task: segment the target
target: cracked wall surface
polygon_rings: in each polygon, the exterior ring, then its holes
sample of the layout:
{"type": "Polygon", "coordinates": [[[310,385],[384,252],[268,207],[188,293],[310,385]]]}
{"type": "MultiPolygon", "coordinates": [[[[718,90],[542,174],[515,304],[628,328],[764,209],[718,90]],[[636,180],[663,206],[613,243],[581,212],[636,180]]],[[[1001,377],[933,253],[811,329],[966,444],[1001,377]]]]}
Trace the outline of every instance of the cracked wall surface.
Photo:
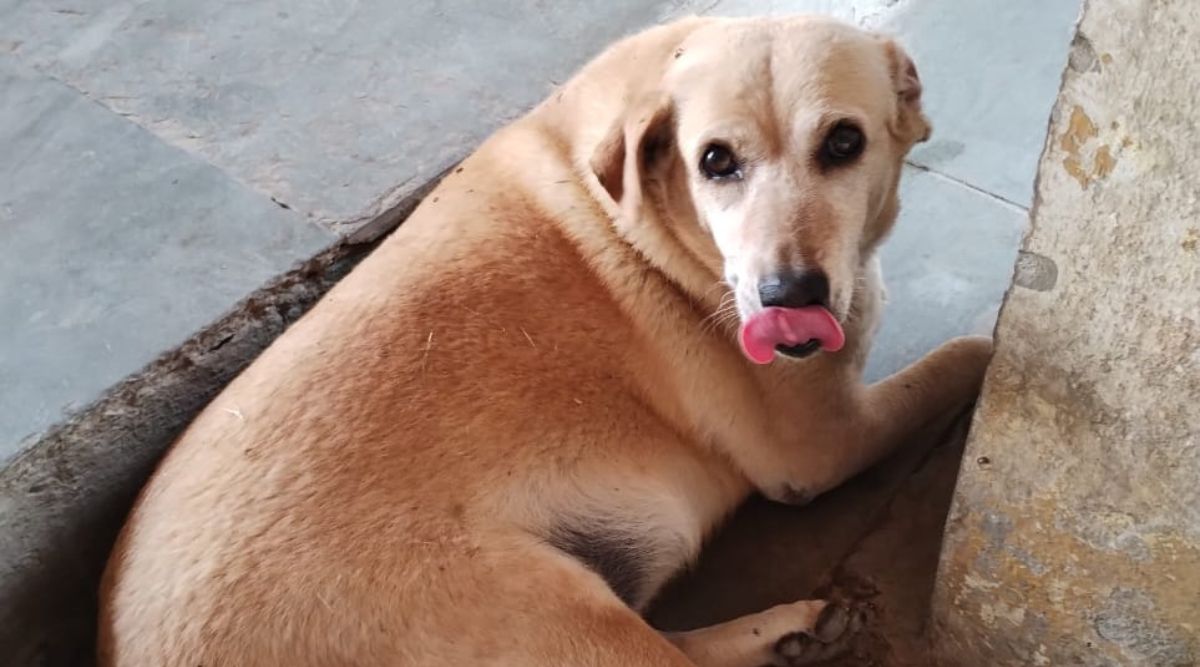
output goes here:
{"type": "Polygon", "coordinates": [[[943,550],[935,608],[939,652],[946,665],[1195,665],[1200,659],[1200,369],[1200,98],[1200,4],[1183,0],[1090,0],[1075,39],[1041,164],[1033,220],[997,330],[997,348],[962,469],[943,550]]]}

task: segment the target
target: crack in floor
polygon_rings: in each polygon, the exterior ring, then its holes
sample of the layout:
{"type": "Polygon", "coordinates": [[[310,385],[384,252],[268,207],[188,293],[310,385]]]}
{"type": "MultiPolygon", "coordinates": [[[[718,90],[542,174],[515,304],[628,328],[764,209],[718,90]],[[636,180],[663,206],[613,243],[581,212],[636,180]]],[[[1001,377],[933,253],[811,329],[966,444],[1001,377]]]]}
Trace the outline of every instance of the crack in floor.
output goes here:
{"type": "Polygon", "coordinates": [[[939,178],[974,192],[1012,209],[1028,214],[1030,207],[1017,202],[973,184],[969,182],[936,169],[907,159],[905,165],[939,178]]]}

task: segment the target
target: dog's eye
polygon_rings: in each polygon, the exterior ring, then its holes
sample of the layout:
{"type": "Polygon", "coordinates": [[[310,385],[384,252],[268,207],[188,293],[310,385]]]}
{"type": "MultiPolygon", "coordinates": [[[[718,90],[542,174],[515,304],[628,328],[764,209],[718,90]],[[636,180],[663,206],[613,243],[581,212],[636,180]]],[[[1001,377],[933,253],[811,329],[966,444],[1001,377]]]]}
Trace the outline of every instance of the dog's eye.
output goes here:
{"type": "Polygon", "coordinates": [[[740,176],[740,166],[735,155],[728,147],[720,144],[711,144],[705,149],[700,165],[702,171],[709,179],[724,179],[740,176]]]}
{"type": "Polygon", "coordinates": [[[865,145],[865,137],[860,129],[855,125],[845,122],[841,122],[834,126],[827,135],[820,153],[821,162],[828,166],[835,166],[847,163],[855,159],[863,152],[865,145]]]}

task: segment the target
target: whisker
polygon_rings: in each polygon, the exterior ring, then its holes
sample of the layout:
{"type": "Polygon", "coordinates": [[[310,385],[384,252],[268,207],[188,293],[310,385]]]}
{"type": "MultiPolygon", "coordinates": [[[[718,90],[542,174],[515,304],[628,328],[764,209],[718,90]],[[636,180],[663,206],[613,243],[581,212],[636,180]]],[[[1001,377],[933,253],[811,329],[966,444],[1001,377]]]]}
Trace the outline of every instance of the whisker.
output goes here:
{"type": "Polygon", "coordinates": [[[728,328],[733,326],[738,322],[739,318],[735,296],[731,294],[722,300],[717,309],[702,321],[702,332],[707,334],[720,328],[728,328]]]}

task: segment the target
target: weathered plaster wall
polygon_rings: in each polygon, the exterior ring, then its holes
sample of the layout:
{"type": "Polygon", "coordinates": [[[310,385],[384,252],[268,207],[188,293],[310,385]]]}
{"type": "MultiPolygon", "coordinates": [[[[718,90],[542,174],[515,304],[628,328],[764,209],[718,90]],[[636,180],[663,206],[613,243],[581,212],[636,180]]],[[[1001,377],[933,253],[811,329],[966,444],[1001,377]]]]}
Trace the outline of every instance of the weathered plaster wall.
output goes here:
{"type": "Polygon", "coordinates": [[[1200,657],[1200,3],[1190,0],[1089,0],[1075,41],[1041,164],[1033,220],[997,330],[997,352],[977,415],[948,523],[935,602],[938,653],[947,665],[1196,665],[1200,657]]]}

